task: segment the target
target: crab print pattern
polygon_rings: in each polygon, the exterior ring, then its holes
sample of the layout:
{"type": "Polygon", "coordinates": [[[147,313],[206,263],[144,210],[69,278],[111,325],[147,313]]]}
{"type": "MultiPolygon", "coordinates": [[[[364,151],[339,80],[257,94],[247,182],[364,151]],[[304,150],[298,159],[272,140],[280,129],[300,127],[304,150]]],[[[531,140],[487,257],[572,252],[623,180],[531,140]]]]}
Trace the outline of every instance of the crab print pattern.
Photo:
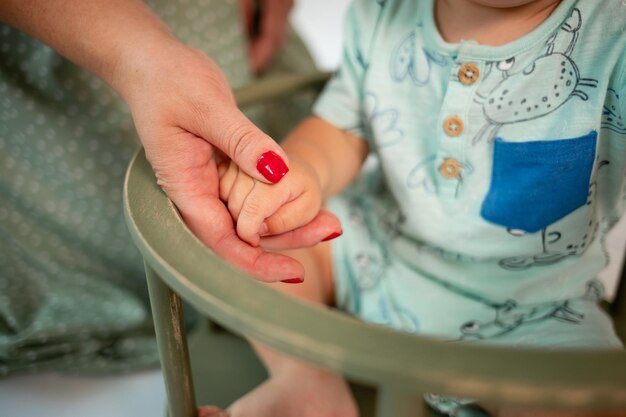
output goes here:
{"type": "Polygon", "coordinates": [[[572,98],[577,97],[584,101],[589,99],[588,93],[583,88],[596,88],[597,80],[590,78],[583,78],[575,62],[569,57],[575,46],[582,20],[579,9],[574,9],[572,14],[562,27],[561,32],[554,36],[548,41],[545,55],[539,57],[521,71],[513,74],[507,72],[503,80],[485,97],[482,105],[486,123],[473,138],[472,143],[475,144],[483,140],[492,141],[502,126],[537,119],[557,110],[572,98]],[[540,91],[528,90],[528,86],[533,84],[533,78],[542,79],[554,69],[559,68],[558,78],[556,78],[551,89],[540,91]],[[570,40],[561,53],[554,50],[561,44],[563,33],[569,35],[570,40]]]}
{"type": "MultiPolygon", "coordinates": [[[[505,269],[513,271],[524,270],[534,266],[548,266],[572,256],[581,256],[596,238],[599,228],[599,224],[594,215],[594,201],[597,190],[597,185],[594,181],[590,186],[586,204],[571,215],[583,222],[587,222],[586,232],[581,236],[574,234],[570,235],[567,228],[563,228],[556,226],[546,228],[540,231],[542,252],[527,256],[518,256],[510,257],[499,260],[499,266],[505,269]]],[[[535,236],[535,234],[529,235],[525,231],[508,229],[510,235],[518,237],[528,237],[535,236]]],[[[608,161],[599,161],[599,168],[608,165],[608,161]]]]}
{"type": "MultiPolygon", "coordinates": [[[[484,322],[477,320],[471,320],[464,323],[460,326],[461,336],[459,340],[480,340],[496,338],[517,330],[521,327],[547,320],[555,320],[569,324],[580,324],[584,318],[584,314],[577,311],[571,306],[573,299],[569,299],[539,303],[520,305],[514,300],[510,299],[500,304],[495,303],[491,305],[495,310],[495,317],[492,321],[484,322]]],[[[595,301],[600,299],[604,291],[602,285],[596,279],[587,283],[586,293],[578,299],[582,300],[595,301]]]]}

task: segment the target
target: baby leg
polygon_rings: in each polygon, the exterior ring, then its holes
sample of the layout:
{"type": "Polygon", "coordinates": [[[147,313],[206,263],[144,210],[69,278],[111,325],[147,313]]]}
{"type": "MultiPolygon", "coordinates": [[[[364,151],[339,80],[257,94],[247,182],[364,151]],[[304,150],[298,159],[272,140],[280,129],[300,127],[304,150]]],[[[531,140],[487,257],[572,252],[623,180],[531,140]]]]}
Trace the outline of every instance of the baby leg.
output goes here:
{"type": "MultiPolygon", "coordinates": [[[[580,314],[580,322],[571,324],[550,318],[534,325],[528,325],[528,332],[524,332],[524,328],[520,329],[522,339],[510,341],[516,344],[520,344],[525,340],[534,345],[543,347],[543,349],[567,348],[623,349],[622,345],[615,334],[610,319],[595,302],[582,300],[571,300],[567,306],[572,311],[580,314]]],[[[503,407],[492,415],[499,417],[626,417],[626,410],[575,411],[562,411],[537,409],[531,410],[507,407],[503,407]]],[[[512,332],[510,337],[515,337],[512,332]]]]}
{"type": "MultiPolygon", "coordinates": [[[[231,405],[228,410],[232,417],[270,417],[357,417],[356,406],[346,383],[341,376],[293,358],[252,340],[252,345],[267,368],[270,378],[258,387],[231,405]]],[[[312,248],[290,251],[285,253],[301,262],[305,268],[306,274],[304,283],[298,284],[275,283],[275,288],[284,293],[310,302],[328,304],[333,303],[333,291],[330,243],[322,243],[312,248]]]]}

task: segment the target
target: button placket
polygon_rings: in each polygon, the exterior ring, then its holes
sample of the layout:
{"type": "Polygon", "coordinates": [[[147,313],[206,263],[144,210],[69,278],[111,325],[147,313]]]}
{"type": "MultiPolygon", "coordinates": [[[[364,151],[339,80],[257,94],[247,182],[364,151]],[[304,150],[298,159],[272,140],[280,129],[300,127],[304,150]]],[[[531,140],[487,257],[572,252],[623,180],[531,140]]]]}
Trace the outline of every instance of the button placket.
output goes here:
{"type": "Polygon", "coordinates": [[[478,62],[466,61],[459,57],[456,64],[451,68],[450,81],[442,104],[439,147],[439,156],[437,165],[438,189],[442,195],[454,196],[458,193],[460,182],[463,178],[465,163],[465,148],[469,145],[467,139],[467,132],[468,124],[465,117],[468,113],[476,89],[479,83],[483,63],[478,62]]]}

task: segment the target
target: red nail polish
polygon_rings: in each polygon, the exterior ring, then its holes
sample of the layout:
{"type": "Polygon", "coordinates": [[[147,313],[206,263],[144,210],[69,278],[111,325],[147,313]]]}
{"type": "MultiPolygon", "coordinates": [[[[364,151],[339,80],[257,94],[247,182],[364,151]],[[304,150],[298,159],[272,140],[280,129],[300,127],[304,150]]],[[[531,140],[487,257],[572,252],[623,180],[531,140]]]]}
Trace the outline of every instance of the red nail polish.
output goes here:
{"type": "Polygon", "coordinates": [[[289,170],[282,158],[273,151],[267,151],[260,156],[257,162],[256,168],[266,179],[273,183],[278,183],[289,170]]]}
{"type": "Polygon", "coordinates": [[[340,232],[334,232],[332,233],[322,240],[324,243],[324,241],[328,241],[340,236],[343,234],[343,231],[338,231],[340,232]]]}
{"type": "Polygon", "coordinates": [[[293,278],[291,279],[287,279],[280,281],[284,283],[295,284],[301,283],[305,280],[302,278],[293,278]]]}

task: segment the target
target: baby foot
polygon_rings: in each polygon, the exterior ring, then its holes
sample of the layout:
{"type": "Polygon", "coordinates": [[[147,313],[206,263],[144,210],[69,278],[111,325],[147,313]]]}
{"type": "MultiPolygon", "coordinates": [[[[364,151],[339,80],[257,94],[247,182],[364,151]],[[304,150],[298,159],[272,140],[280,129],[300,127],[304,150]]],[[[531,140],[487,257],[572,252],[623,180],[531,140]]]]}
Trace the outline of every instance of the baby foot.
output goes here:
{"type": "Polygon", "coordinates": [[[308,367],[299,367],[298,371],[294,369],[275,375],[230,406],[228,412],[231,417],[358,417],[358,412],[354,401],[345,381],[339,376],[326,371],[308,367]]]}

